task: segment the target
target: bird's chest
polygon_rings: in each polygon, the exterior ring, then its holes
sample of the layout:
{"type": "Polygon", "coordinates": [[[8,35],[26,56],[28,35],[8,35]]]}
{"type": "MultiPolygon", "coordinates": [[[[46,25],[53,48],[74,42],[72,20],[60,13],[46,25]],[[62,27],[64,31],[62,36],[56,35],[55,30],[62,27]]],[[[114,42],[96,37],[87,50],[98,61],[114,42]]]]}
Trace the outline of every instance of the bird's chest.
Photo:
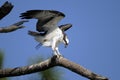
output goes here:
{"type": "Polygon", "coordinates": [[[45,37],[46,39],[53,40],[51,39],[56,38],[61,41],[63,37],[63,35],[62,31],[58,28],[59,29],[56,29],[52,31],[48,32],[48,33],[45,37]]]}

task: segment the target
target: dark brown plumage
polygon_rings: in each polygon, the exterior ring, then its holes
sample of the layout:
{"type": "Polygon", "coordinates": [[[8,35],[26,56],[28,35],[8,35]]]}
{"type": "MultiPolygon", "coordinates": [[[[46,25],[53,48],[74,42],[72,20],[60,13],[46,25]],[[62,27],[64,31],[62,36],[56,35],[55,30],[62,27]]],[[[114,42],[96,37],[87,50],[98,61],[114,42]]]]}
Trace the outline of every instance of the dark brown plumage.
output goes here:
{"type": "Polygon", "coordinates": [[[72,27],[72,24],[63,24],[65,25],[60,25],[59,27],[63,32],[67,30],[72,27]]]}
{"type": "Polygon", "coordinates": [[[20,17],[23,19],[32,19],[33,18],[38,19],[38,21],[36,25],[36,30],[40,32],[43,31],[47,31],[49,27],[45,27],[44,24],[45,26],[48,22],[48,25],[50,23],[51,24],[55,24],[63,18],[66,16],[61,12],[53,10],[30,10],[28,11],[27,11],[23,13],[22,13],[20,17]]]}

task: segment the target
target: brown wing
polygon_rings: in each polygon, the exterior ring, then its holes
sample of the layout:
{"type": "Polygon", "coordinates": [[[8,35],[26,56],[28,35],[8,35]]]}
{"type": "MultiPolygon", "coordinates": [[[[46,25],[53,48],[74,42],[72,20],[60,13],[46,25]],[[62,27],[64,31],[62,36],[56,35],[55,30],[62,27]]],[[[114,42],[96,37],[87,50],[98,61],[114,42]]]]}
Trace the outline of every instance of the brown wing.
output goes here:
{"type": "Polygon", "coordinates": [[[61,19],[65,17],[66,16],[62,13],[58,11],[50,10],[28,10],[30,11],[26,11],[25,13],[22,13],[20,17],[22,17],[22,19],[29,19],[33,18],[38,19],[38,21],[36,25],[36,30],[40,32],[41,31],[46,31],[52,28],[53,27],[57,27],[52,25],[57,25],[57,24],[61,19]]]}
{"type": "Polygon", "coordinates": [[[59,26],[59,28],[63,31],[65,31],[72,27],[72,24],[67,24],[59,26]]]}
{"type": "Polygon", "coordinates": [[[8,14],[9,14],[13,7],[13,5],[7,1],[0,7],[0,20],[8,14]]]}

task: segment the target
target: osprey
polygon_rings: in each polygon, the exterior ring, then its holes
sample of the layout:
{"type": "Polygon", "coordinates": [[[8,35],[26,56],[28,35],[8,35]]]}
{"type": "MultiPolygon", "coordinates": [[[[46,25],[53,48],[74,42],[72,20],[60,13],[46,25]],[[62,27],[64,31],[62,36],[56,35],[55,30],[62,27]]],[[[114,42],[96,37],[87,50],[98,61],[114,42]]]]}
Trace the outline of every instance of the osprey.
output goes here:
{"type": "Polygon", "coordinates": [[[35,40],[39,42],[40,44],[38,45],[48,46],[46,47],[51,47],[53,51],[54,55],[61,55],[58,49],[59,42],[60,43],[64,43],[65,46],[67,46],[69,42],[67,35],[66,36],[65,31],[69,29],[69,28],[73,26],[71,24],[67,24],[59,26],[57,25],[60,20],[66,16],[61,12],[53,10],[30,10],[28,11],[27,11],[23,13],[22,12],[20,17],[23,19],[30,19],[34,18],[39,20],[38,21],[36,25],[36,30],[39,32],[29,31],[28,30],[28,34],[35,37],[35,40]]]}

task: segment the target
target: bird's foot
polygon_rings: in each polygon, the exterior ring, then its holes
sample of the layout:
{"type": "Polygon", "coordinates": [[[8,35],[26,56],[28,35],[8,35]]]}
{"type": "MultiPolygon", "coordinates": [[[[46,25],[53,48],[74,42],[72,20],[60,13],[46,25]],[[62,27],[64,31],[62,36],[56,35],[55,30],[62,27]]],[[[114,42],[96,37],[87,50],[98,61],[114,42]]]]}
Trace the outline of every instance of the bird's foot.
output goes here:
{"type": "Polygon", "coordinates": [[[63,56],[60,54],[55,55],[59,58],[63,56]]]}
{"type": "Polygon", "coordinates": [[[58,58],[62,57],[62,55],[60,54],[54,54],[52,55],[58,58]]]}

